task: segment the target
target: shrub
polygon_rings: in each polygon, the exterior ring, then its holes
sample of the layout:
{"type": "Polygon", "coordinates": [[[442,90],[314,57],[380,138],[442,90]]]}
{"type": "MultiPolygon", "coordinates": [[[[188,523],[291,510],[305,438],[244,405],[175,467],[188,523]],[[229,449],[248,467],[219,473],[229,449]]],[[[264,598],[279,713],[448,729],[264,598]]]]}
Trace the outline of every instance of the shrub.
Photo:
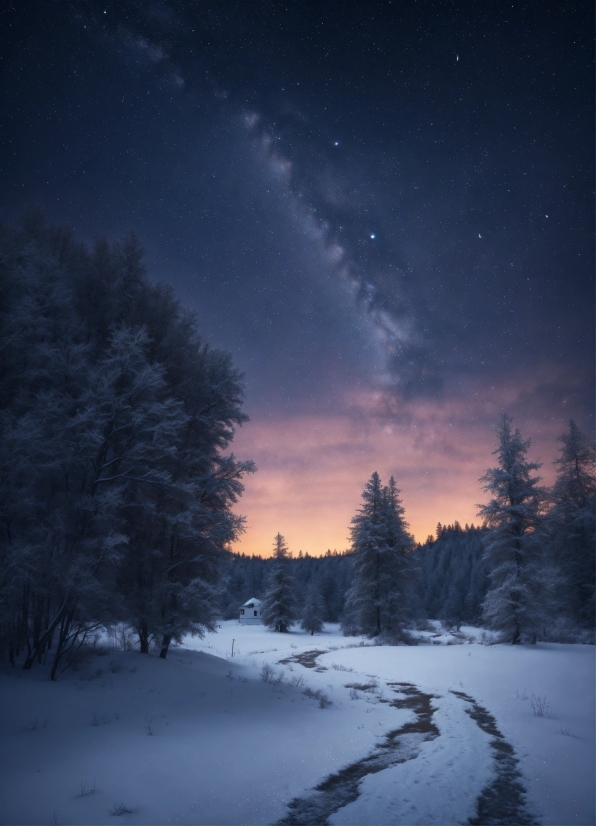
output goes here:
{"type": "Polygon", "coordinates": [[[551,717],[550,708],[550,704],[548,703],[546,693],[544,696],[532,694],[530,697],[530,702],[534,715],[540,717],[551,717]]]}
{"type": "Polygon", "coordinates": [[[110,813],[111,816],[120,816],[124,814],[132,814],[133,810],[129,808],[122,802],[118,804],[114,803],[113,807],[110,813]]]}

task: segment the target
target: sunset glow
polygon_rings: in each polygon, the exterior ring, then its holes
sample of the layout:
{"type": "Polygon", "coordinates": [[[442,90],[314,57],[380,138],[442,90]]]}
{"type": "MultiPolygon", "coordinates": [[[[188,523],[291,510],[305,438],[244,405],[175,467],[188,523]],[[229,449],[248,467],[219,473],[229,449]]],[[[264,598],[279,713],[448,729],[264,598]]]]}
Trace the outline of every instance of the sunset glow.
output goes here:
{"type": "MultiPolygon", "coordinates": [[[[234,551],[268,557],[274,534],[281,531],[295,555],[301,550],[315,556],[349,547],[349,523],[359,505],[362,488],[373,471],[378,471],[384,481],[395,475],[412,532],[418,542],[435,532],[437,523],[479,523],[476,506],[485,499],[478,477],[494,463],[495,425],[502,409],[498,399],[505,397],[513,410],[521,397],[531,397],[540,380],[523,382],[523,391],[513,385],[482,393],[482,403],[459,399],[441,404],[428,401],[411,404],[391,420],[372,414],[380,409],[381,395],[359,396],[351,398],[350,413],[271,418],[249,423],[239,430],[233,444],[236,455],[252,457],[258,468],[256,475],[246,478],[246,490],[236,510],[247,515],[246,532],[234,546],[234,551]]],[[[540,473],[547,484],[554,476],[552,462],[557,452],[557,437],[565,425],[563,409],[560,420],[542,417],[538,414],[519,422],[523,434],[533,442],[532,455],[544,463],[540,473]]]]}

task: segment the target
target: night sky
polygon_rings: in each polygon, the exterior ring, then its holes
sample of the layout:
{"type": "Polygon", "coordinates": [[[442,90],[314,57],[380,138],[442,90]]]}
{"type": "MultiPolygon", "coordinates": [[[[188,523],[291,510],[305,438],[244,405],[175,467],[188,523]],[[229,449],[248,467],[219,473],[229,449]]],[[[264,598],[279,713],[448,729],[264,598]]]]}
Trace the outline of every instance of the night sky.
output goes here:
{"type": "Polygon", "coordinates": [[[39,204],[53,221],[70,225],[78,239],[116,238],[133,228],[146,246],[150,277],[173,284],[183,304],[196,312],[206,340],[229,351],[245,376],[248,422],[238,433],[233,447],[238,457],[254,459],[259,469],[248,481],[239,511],[247,516],[247,531],[236,550],[267,555],[278,530],[294,553],[346,548],[349,522],[369,474],[395,475],[414,534],[421,540],[440,522],[477,522],[476,504],[486,500],[477,479],[494,461],[495,426],[503,409],[532,441],[531,458],[542,460],[544,481],[551,482],[558,435],[573,416],[587,433],[594,432],[594,208],[593,3],[564,2],[258,2],[50,2],[2,3],[0,22],[1,94],[0,211],[12,220],[29,204],[39,204]]]}

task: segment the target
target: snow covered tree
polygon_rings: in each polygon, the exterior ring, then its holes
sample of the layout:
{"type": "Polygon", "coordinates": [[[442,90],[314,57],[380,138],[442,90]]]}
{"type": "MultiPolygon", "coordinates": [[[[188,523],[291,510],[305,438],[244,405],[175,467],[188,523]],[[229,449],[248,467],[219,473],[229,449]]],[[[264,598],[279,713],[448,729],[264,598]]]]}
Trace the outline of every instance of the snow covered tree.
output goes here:
{"type": "Polygon", "coordinates": [[[381,480],[377,472],[374,472],[363,490],[362,497],[364,503],[352,521],[351,533],[354,573],[351,587],[346,596],[345,613],[343,623],[344,633],[363,633],[370,636],[381,634],[381,621],[379,583],[380,556],[385,546],[386,537],[383,516],[383,496],[381,480]]]}
{"type": "Polygon", "coordinates": [[[544,499],[544,490],[538,486],[541,477],[531,475],[541,465],[526,459],[531,440],[523,440],[519,429],[513,430],[511,418],[505,413],[498,427],[499,447],[492,453],[498,457],[498,467],[487,470],[481,480],[484,489],[494,497],[487,504],[479,506],[479,514],[489,529],[483,540],[485,561],[487,565],[490,585],[483,605],[483,617],[491,627],[502,632],[506,640],[514,644],[526,641],[534,641],[541,625],[543,601],[543,558],[540,533],[541,511],[544,499]]]}
{"type": "Polygon", "coordinates": [[[394,640],[402,636],[404,622],[408,614],[408,600],[406,583],[413,573],[412,559],[409,555],[413,549],[414,543],[404,518],[404,511],[393,477],[387,487],[383,487],[379,475],[375,472],[365,486],[362,496],[364,503],[352,521],[351,531],[354,573],[351,587],[347,594],[344,621],[344,630],[349,633],[355,630],[372,637],[381,636],[394,640]]]}
{"type": "Polygon", "coordinates": [[[303,630],[308,631],[312,635],[316,632],[320,632],[323,628],[323,624],[324,606],[323,601],[318,583],[314,580],[311,584],[307,592],[306,600],[303,608],[301,626],[303,630]]]}
{"type": "Polygon", "coordinates": [[[405,511],[399,496],[399,491],[392,476],[383,491],[383,516],[385,521],[386,545],[381,557],[379,571],[381,633],[391,640],[398,640],[403,634],[404,626],[410,615],[409,583],[416,573],[414,558],[412,554],[415,544],[405,517],[405,511]]]}
{"type": "Polygon", "coordinates": [[[227,354],[208,348],[198,335],[194,318],[183,312],[170,289],[149,283],[142,264],[142,250],[134,236],[112,245],[100,239],[91,250],[72,242],[67,231],[49,226],[36,212],[14,227],[0,226],[0,591],[0,645],[13,663],[24,652],[25,669],[53,652],[52,679],[59,666],[96,627],[124,620],[137,629],[143,651],[151,639],[159,638],[163,657],[172,639],[213,627],[219,606],[221,570],[229,544],[242,529],[242,519],[230,512],[242,490],[242,476],[255,468],[226,454],[237,426],[247,419],[241,410],[242,383],[227,354]]]}
{"type": "Polygon", "coordinates": [[[297,612],[295,600],[295,583],[289,567],[290,555],[283,536],[279,532],[274,539],[274,551],[271,572],[266,593],[264,597],[262,608],[262,620],[272,630],[286,633],[297,618],[297,612]]]}
{"type": "Polygon", "coordinates": [[[463,622],[478,623],[481,618],[481,605],[486,595],[487,586],[486,567],[483,557],[484,550],[482,543],[483,529],[466,526],[464,530],[457,523],[440,527],[437,540],[432,536],[416,550],[415,557],[419,562],[421,570],[417,585],[421,607],[426,617],[442,620],[451,625],[458,625],[463,622]]]}
{"type": "Polygon", "coordinates": [[[595,619],[595,560],[596,530],[595,521],[596,499],[595,451],[572,419],[568,431],[560,436],[561,447],[559,458],[555,460],[557,478],[551,493],[552,506],[546,520],[546,531],[552,560],[560,569],[564,585],[566,601],[565,607],[569,614],[569,620],[587,629],[594,629],[595,619]]]}
{"type": "MultiPolygon", "coordinates": [[[[243,520],[231,512],[231,508],[243,491],[242,476],[255,469],[251,462],[238,462],[233,455],[224,456],[220,452],[230,444],[234,433],[233,425],[246,420],[240,409],[241,391],[238,374],[232,369],[228,356],[204,346],[191,325],[184,319],[182,331],[175,329],[176,318],[169,324],[167,345],[159,359],[176,368],[175,374],[164,373],[169,393],[178,399],[185,418],[163,467],[171,479],[170,484],[134,490],[135,499],[127,513],[129,541],[120,579],[120,589],[126,594],[127,620],[137,629],[142,650],[147,652],[150,640],[160,638],[160,656],[166,657],[170,643],[189,633],[201,636],[205,629],[214,629],[219,612],[220,592],[225,551],[242,530],[243,520]]],[[[154,335],[159,346],[161,337],[157,330],[154,335]]]]}

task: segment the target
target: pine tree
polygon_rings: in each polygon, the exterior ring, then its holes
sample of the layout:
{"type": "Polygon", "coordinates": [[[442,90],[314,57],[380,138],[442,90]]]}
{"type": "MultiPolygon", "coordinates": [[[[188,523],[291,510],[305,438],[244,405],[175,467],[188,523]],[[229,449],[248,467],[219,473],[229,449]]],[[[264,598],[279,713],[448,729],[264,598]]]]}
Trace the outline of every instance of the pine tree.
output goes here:
{"type": "Polygon", "coordinates": [[[515,645],[523,641],[534,641],[541,623],[542,583],[540,532],[540,521],[544,492],[538,485],[540,478],[531,474],[541,466],[526,459],[531,440],[523,440],[519,429],[512,430],[512,419],[505,413],[498,428],[499,446],[492,454],[498,456],[498,467],[487,470],[481,480],[484,490],[494,495],[488,504],[479,506],[479,513],[489,530],[484,538],[484,558],[487,564],[490,586],[483,604],[483,617],[490,626],[503,632],[505,639],[515,645]]]}
{"type": "Polygon", "coordinates": [[[388,485],[383,490],[383,518],[385,522],[386,544],[381,556],[379,570],[379,587],[381,632],[390,639],[398,639],[402,636],[405,623],[410,616],[409,593],[409,582],[416,573],[412,552],[414,548],[414,540],[408,531],[409,526],[405,520],[405,511],[399,496],[399,491],[392,475],[388,485]]]}
{"type": "Polygon", "coordinates": [[[404,621],[408,612],[406,583],[413,570],[408,554],[413,548],[413,540],[408,531],[408,526],[404,519],[404,512],[393,477],[387,487],[382,486],[379,474],[374,472],[361,495],[364,503],[352,521],[351,536],[354,555],[354,574],[352,586],[346,596],[346,606],[344,618],[344,632],[349,633],[355,631],[373,637],[382,635],[395,640],[402,634],[404,621]]]}
{"type": "Polygon", "coordinates": [[[263,601],[262,612],[263,621],[270,629],[284,633],[288,631],[293,623],[297,618],[297,613],[295,601],[295,583],[289,568],[290,555],[283,536],[279,532],[274,539],[274,552],[271,572],[267,591],[263,601]]]}
{"type": "Polygon", "coordinates": [[[443,620],[453,626],[464,622],[475,623],[480,621],[482,603],[486,595],[487,586],[486,567],[482,557],[484,552],[482,541],[483,529],[467,526],[462,530],[457,524],[442,526],[439,539],[431,537],[415,551],[415,557],[419,562],[421,570],[417,585],[421,608],[427,617],[443,620]]]}
{"type": "Polygon", "coordinates": [[[302,614],[301,628],[312,635],[316,632],[320,632],[323,628],[323,622],[324,606],[323,601],[318,583],[316,581],[311,583],[307,595],[302,614]]]}
{"type": "Polygon", "coordinates": [[[552,559],[562,572],[569,619],[585,628],[593,629],[595,621],[595,558],[596,532],[595,520],[596,500],[595,451],[572,419],[568,431],[558,438],[561,443],[560,456],[554,461],[557,468],[557,478],[552,491],[552,506],[547,518],[547,536],[552,559]]]}

